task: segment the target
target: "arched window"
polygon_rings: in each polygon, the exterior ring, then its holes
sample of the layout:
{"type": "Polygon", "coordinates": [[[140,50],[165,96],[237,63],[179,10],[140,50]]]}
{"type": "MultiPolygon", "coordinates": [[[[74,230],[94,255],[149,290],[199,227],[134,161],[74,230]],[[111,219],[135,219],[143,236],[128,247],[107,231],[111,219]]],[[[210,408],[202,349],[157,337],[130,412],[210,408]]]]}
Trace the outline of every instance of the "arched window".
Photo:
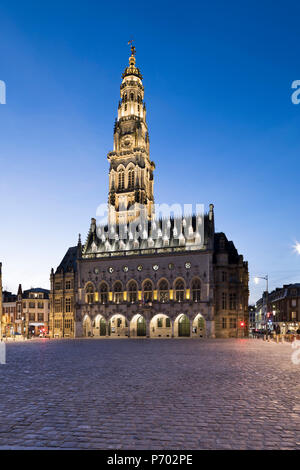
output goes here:
{"type": "Polygon", "coordinates": [[[86,300],[88,304],[94,303],[94,288],[92,284],[88,284],[86,288],[86,300]]]}
{"type": "Polygon", "coordinates": [[[128,286],[128,298],[129,302],[133,303],[137,301],[137,285],[135,281],[131,281],[128,286]]]}
{"type": "Polygon", "coordinates": [[[131,92],[130,97],[131,101],[135,100],[134,99],[134,94],[132,93],[131,92]]]}
{"type": "Polygon", "coordinates": [[[163,280],[159,282],[159,301],[165,303],[163,302],[167,302],[169,299],[169,287],[167,281],[163,280]]]}
{"type": "Polygon", "coordinates": [[[199,279],[197,279],[192,282],[192,300],[195,302],[200,302],[201,298],[201,284],[199,279]]]}
{"type": "Polygon", "coordinates": [[[114,288],[114,302],[117,303],[121,303],[123,299],[122,285],[119,281],[115,283],[114,288]]]}
{"type": "Polygon", "coordinates": [[[104,304],[108,303],[108,289],[106,284],[104,283],[103,282],[100,286],[100,303],[104,304]]]}
{"type": "Polygon", "coordinates": [[[124,96],[124,101],[127,102],[127,93],[125,93],[124,96]]]}
{"type": "Polygon", "coordinates": [[[153,287],[151,281],[147,281],[144,283],[143,290],[143,298],[145,303],[147,303],[152,302],[153,296],[153,287]]]}
{"type": "Polygon", "coordinates": [[[132,170],[129,170],[128,175],[128,189],[133,189],[134,187],[134,169],[130,169],[132,170]]]}
{"type": "Polygon", "coordinates": [[[182,280],[177,280],[175,286],[175,300],[179,302],[182,302],[184,299],[184,284],[182,280]]]}
{"type": "Polygon", "coordinates": [[[124,189],[124,180],[125,182],[124,174],[124,170],[120,170],[118,173],[118,185],[119,189],[124,189]]]}

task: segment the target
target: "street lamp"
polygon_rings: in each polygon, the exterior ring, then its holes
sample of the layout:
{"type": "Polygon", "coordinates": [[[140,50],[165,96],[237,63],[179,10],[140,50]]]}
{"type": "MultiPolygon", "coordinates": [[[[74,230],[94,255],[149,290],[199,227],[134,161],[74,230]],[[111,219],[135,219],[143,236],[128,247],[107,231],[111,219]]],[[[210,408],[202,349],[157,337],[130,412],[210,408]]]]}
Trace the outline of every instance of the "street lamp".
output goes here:
{"type": "Polygon", "coordinates": [[[294,251],[300,255],[300,242],[296,241],[294,247],[294,251]]]}
{"type": "MultiPolygon", "coordinates": [[[[265,305],[265,319],[266,333],[266,337],[268,340],[268,332],[267,323],[267,319],[268,311],[267,313],[268,307],[268,282],[269,280],[268,275],[264,275],[266,276],[257,276],[254,278],[254,282],[257,284],[258,284],[260,279],[265,280],[266,282],[266,294],[263,298],[265,305]]],[[[299,244],[299,248],[300,250],[300,246],[299,244]]]]}

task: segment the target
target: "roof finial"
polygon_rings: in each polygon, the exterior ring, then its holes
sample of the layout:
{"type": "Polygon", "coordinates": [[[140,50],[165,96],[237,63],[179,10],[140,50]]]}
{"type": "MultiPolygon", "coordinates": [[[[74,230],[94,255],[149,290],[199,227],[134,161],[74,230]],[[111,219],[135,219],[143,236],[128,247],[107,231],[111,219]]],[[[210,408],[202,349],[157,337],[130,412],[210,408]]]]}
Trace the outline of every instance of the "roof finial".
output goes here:
{"type": "Polygon", "coordinates": [[[131,39],[132,40],[128,41],[128,45],[132,46],[131,47],[131,56],[134,57],[136,53],[136,49],[134,45],[133,46],[133,41],[135,40],[131,39]]]}

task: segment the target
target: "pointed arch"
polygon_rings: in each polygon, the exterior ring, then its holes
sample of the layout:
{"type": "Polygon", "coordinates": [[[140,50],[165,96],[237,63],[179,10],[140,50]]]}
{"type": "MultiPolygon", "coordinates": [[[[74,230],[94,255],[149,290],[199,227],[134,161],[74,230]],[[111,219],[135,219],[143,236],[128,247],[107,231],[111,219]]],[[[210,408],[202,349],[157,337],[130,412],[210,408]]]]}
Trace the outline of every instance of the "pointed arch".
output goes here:
{"type": "Polygon", "coordinates": [[[92,282],[88,282],[86,285],[85,289],[86,299],[86,303],[90,304],[94,303],[95,297],[95,288],[93,283],[92,282]]]}
{"type": "Polygon", "coordinates": [[[180,302],[184,301],[185,297],[185,283],[184,279],[180,278],[177,278],[174,282],[175,300],[175,301],[180,302]]]}
{"type": "Polygon", "coordinates": [[[147,280],[144,280],[142,285],[143,297],[143,301],[146,303],[152,302],[153,298],[153,282],[149,279],[145,279],[147,280]]]}
{"type": "Polygon", "coordinates": [[[128,296],[128,301],[132,303],[136,302],[138,299],[138,286],[136,281],[135,280],[131,280],[128,282],[127,289],[127,293],[128,291],[127,298],[128,296]]]}
{"type": "Polygon", "coordinates": [[[108,303],[108,295],[109,289],[108,284],[104,281],[102,281],[99,286],[100,299],[100,303],[104,304],[108,303]]]}
{"type": "Polygon", "coordinates": [[[113,286],[113,299],[115,303],[121,303],[123,300],[123,286],[121,281],[120,280],[116,280],[113,286]]]}
{"type": "Polygon", "coordinates": [[[169,283],[165,278],[161,278],[158,282],[158,300],[163,303],[169,301],[169,283]]]}
{"type": "Polygon", "coordinates": [[[201,282],[199,278],[197,277],[193,279],[191,283],[191,298],[193,301],[194,302],[200,302],[201,300],[201,282]]]}

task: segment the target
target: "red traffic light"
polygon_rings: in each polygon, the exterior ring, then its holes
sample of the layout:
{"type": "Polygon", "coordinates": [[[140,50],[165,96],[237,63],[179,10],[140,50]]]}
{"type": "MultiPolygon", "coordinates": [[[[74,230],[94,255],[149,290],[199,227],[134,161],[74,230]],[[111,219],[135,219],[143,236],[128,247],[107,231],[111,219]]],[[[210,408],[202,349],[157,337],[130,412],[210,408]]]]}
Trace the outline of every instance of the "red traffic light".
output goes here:
{"type": "Polygon", "coordinates": [[[245,326],[245,322],[243,321],[241,321],[240,324],[241,327],[244,327],[245,326]]]}

